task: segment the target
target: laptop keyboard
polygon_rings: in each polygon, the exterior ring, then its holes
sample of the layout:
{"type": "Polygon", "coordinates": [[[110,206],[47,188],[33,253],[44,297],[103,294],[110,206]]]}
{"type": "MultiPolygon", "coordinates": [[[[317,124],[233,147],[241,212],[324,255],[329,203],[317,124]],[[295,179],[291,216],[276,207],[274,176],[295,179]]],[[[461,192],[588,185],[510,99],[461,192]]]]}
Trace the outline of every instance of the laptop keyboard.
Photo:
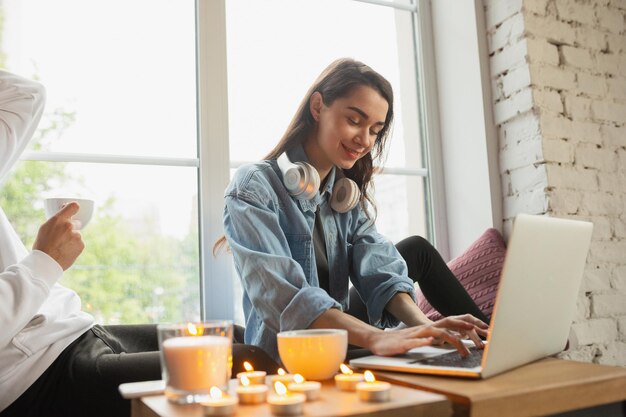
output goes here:
{"type": "Polygon", "coordinates": [[[421,363],[433,366],[441,366],[463,368],[473,368],[481,365],[481,361],[484,350],[472,348],[473,349],[469,349],[470,353],[467,357],[463,357],[456,351],[447,353],[433,357],[415,360],[409,363],[421,363]]]}

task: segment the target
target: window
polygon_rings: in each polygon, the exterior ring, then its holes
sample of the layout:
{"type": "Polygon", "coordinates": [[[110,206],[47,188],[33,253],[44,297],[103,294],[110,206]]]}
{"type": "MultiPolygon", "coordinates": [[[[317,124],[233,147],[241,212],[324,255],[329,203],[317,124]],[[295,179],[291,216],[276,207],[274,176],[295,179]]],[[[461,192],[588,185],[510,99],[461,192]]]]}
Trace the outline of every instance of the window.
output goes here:
{"type": "Polygon", "coordinates": [[[378,230],[395,242],[414,233],[432,237],[431,169],[424,139],[427,135],[420,78],[417,7],[412,0],[196,0],[115,0],[97,3],[74,0],[3,0],[3,64],[12,71],[41,79],[48,91],[47,108],[35,141],[12,177],[16,195],[0,195],[0,202],[26,243],[31,242],[43,218],[42,197],[60,194],[93,197],[97,203],[95,217],[83,232],[88,248],[62,281],[80,294],[85,306],[101,323],[176,321],[197,317],[232,318],[242,323],[241,290],[229,255],[212,256],[213,241],[222,235],[223,190],[236,166],[262,158],[280,138],[309,85],[326,65],[336,58],[347,56],[361,60],[385,76],[394,85],[396,118],[384,170],[375,180],[378,230]],[[23,187],[25,178],[33,187],[23,187]]]}
{"type": "MultiPolygon", "coordinates": [[[[424,180],[426,173],[422,156],[415,66],[414,7],[407,2],[364,2],[348,0],[305,0],[296,2],[283,0],[245,1],[226,1],[226,44],[228,68],[229,140],[231,167],[260,159],[271,150],[283,134],[306,91],[321,71],[334,59],[350,56],[369,65],[388,79],[394,88],[395,100],[395,122],[384,173],[375,177],[375,195],[378,210],[377,229],[394,242],[413,234],[428,235],[424,180]]],[[[234,279],[237,290],[236,302],[240,299],[239,279],[234,279]]],[[[241,315],[241,308],[238,304],[234,312],[241,315]]]]}
{"type": "Polygon", "coordinates": [[[195,70],[195,9],[192,1],[148,0],[89,2],[78,0],[6,0],[1,4],[4,20],[2,65],[19,74],[39,79],[47,88],[46,108],[36,140],[9,180],[18,186],[2,190],[1,203],[25,243],[32,244],[38,227],[44,220],[42,200],[48,196],[91,197],[97,202],[94,217],[83,233],[87,249],[60,282],[80,293],[84,310],[93,314],[100,323],[177,321],[200,316],[198,239],[196,99],[195,70]],[[12,189],[17,192],[10,196],[5,192],[12,189]]]}

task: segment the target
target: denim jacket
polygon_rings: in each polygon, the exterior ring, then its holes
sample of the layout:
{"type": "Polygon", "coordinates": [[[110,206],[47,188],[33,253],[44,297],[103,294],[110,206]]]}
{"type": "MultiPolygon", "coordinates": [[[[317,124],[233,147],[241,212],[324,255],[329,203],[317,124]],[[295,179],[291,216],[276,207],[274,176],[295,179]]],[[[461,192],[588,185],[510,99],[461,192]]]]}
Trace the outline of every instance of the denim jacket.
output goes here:
{"type": "MultiPolygon", "coordinates": [[[[347,213],[337,213],[331,209],[330,204],[336,169],[331,170],[324,189],[311,200],[296,199],[289,194],[282,182],[282,174],[275,160],[270,160],[240,167],[225,192],[225,204],[224,221],[225,235],[234,257],[235,266],[241,280],[243,289],[243,305],[246,321],[245,342],[259,346],[278,360],[276,333],[283,331],[308,328],[322,313],[331,308],[346,310],[348,305],[349,278],[367,306],[370,323],[379,327],[397,326],[398,320],[383,309],[395,293],[404,292],[415,298],[413,282],[408,276],[406,264],[394,245],[378,233],[359,205],[347,213]],[[316,212],[319,205],[324,229],[329,269],[329,293],[319,287],[312,237],[316,212]]],[[[307,157],[301,145],[289,152],[291,161],[306,161],[307,157]]]]}

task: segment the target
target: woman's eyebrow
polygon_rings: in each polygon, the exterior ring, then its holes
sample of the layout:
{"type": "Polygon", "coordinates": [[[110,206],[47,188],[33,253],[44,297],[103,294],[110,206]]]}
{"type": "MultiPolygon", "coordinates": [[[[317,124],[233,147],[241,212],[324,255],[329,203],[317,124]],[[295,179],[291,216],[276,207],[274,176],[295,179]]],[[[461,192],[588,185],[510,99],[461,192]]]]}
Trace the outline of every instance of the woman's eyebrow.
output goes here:
{"type": "MultiPolygon", "coordinates": [[[[357,107],[352,106],[348,106],[347,108],[354,111],[358,113],[365,119],[369,119],[369,117],[364,111],[357,107]]],[[[379,125],[383,125],[384,127],[384,122],[382,121],[380,121],[374,124],[379,125]]]]}

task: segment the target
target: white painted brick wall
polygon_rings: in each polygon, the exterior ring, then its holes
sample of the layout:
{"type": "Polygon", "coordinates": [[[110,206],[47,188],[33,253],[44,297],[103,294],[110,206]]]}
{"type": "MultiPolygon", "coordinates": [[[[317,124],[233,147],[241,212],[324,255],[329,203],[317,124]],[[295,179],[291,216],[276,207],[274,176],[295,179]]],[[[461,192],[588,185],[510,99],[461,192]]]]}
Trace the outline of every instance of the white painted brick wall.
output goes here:
{"type": "Polygon", "coordinates": [[[499,128],[500,169],[503,193],[503,229],[505,236],[509,236],[512,219],[520,212],[575,218],[594,222],[594,231],[572,332],[575,344],[560,356],[568,359],[626,366],[626,0],[521,0],[484,0],[485,4],[494,104],[494,118],[499,128]]]}
{"type": "Polygon", "coordinates": [[[559,190],[558,192],[552,191],[549,194],[549,207],[551,211],[559,213],[570,214],[576,214],[580,210],[580,206],[582,201],[582,194],[576,190],[559,190]]]}
{"type": "Polygon", "coordinates": [[[532,64],[531,62],[530,69],[530,73],[532,81],[537,87],[550,87],[556,89],[560,89],[573,90],[576,85],[576,76],[575,69],[563,69],[552,65],[532,64]]]}
{"type": "Polygon", "coordinates": [[[588,120],[591,116],[591,105],[592,101],[590,98],[573,94],[563,93],[565,97],[565,104],[564,108],[566,116],[567,116],[576,120],[588,120]]]}
{"type": "Polygon", "coordinates": [[[626,316],[618,318],[618,322],[619,336],[619,340],[624,341],[626,341],[626,316]]]}
{"type": "MultiPolygon", "coordinates": [[[[606,79],[607,87],[609,96],[615,99],[621,100],[622,101],[626,101],[626,78],[620,76],[616,76],[613,78],[606,79]]],[[[623,42],[626,43],[626,38],[623,42]]]]}
{"type": "MultiPolygon", "coordinates": [[[[604,77],[598,76],[583,72],[579,72],[577,75],[577,88],[576,90],[577,94],[581,94],[586,95],[592,97],[604,97],[607,93],[607,87],[608,81],[613,80],[611,79],[608,80],[604,77]]],[[[622,93],[618,89],[617,93],[622,93]]]]}
{"type": "Polygon", "coordinates": [[[533,96],[535,105],[542,110],[546,110],[555,113],[562,113],[564,110],[563,102],[559,93],[555,91],[551,90],[533,90],[533,96]]]}
{"type": "Polygon", "coordinates": [[[548,42],[546,39],[537,39],[529,38],[525,40],[527,54],[529,62],[534,63],[541,63],[555,66],[559,64],[559,54],[557,46],[548,42]]]}
{"type": "Polygon", "coordinates": [[[626,293],[626,266],[620,266],[615,269],[611,277],[610,282],[612,287],[621,292],[626,293]]]}
{"type": "Polygon", "coordinates": [[[602,318],[600,319],[591,319],[573,324],[572,328],[577,340],[580,345],[587,345],[597,343],[608,343],[617,340],[618,333],[616,320],[609,318],[602,318]]]}
{"type": "Polygon", "coordinates": [[[617,168],[617,153],[613,150],[600,147],[602,145],[586,144],[581,144],[576,147],[576,162],[578,166],[582,166],[584,168],[594,168],[602,171],[615,172],[617,168]]]}
{"type": "Polygon", "coordinates": [[[561,53],[563,57],[564,65],[585,69],[589,70],[593,68],[595,63],[589,50],[584,48],[578,48],[565,45],[561,47],[561,53]]]}
{"type": "Polygon", "coordinates": [[[594,19],[595,15],[593,6],[591,5],[579,3],[573,0],[556,0],[555,3],[557,13],[559,20],[567,22],[568,21],[572,21],[590,25],[594,24],[594,19]]]}
{"type": "MultiPolygon", "coordinates": [[[[586,292],[605,292],[611,289],[611,272],[599,265],[589,264],[588,262],[585,272],[585,279],[582,285],[582,289],[586,292]]],[[[590,306],[590,299],[585,296],[584,298],[590,306]]],[[[588,311],[590,312],[590,307],[588,311]]]]}
{"type": "Polygon", "coordinates": [[[597,363],[605,365],[610,365],[621,364],[626,363],[626,343],[622,342],[612,342],[604,346],[599,346],[600,355],[597,359],[597,363]]]}
{"type": "Polygon", "coordinates": [[[579,142],[598,144],[602,144],[601,130],[601,126],[595,123],[590,122],[586,121],[581,121],[575,120],[571,122],[571,134],[570,136],[572,140],[579,142]]]}

